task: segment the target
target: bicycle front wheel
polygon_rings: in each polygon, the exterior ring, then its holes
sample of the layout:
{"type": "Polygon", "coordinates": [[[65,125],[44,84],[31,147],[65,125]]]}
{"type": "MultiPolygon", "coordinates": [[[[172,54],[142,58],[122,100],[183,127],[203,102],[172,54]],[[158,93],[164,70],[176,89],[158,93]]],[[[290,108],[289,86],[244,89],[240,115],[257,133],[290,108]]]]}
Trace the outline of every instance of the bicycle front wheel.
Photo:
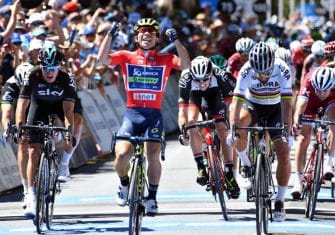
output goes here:
{"type": "Polygon", "coordinates": [[[57,190],[57,179],[58,177],[57,166],[54,158],[53,158],[49,160],[50,171],[49,176],[49,190],[46,195],[47,195],[46,200],[46,225],[48,229],[51,229],[53,218],[54,205],[56,192],[57,190]]]}
{"type": "Polygon", "coordinates": [[[144,210],[144,208],[141,202],[142,197],[141,193],[142,193],[144,186],[142,181],[141,183],[140,177],[142,177],[142,173],[139,171],[141,170],[139,166],[139,160],[137,157],[134,161],[133,167],[131,175],[130,185],[129,192],[129,206],[130,210],[129,219],[129,234],[132,235],[136,235],[141,233],[141,227],[144,210]]]}
{"type": "Polygon", "coordinates": [[[212,186],[212,190],[215,190],[215,193],[217,193],[219,197],[220,205],[222,213],[224,220],[228,221],[226,206],[224,196],[224,176],[220,174],[223,173],[222,165],[222,161],[219,156],[218,153],[213,150],[212,146],[208,146],[208,150],[212,169],[212,175],[214,179],[214,189],[212,186]],[[217,158],[217,161],[214,159],[217,158]]]}
{"type": "Polygon", "coordinates": [[[263,233],[267,234],[268,226],[268,211],[267,207],[268,187],[268,180],[266,171],[266,167],[267,163],[266,163],[263,155],[262,154],[258,154],[256,162],[256,176],[255,174],[256,180],[255,198],[256,208],[256,226],[257,234],[261,234],[263,233]]]}
{"type": "Polygon", "coordinates": [[[37,233],[41,234],[43,227],[43,223],[45,222],[46,212],[46,195],[48,194],[49,188],[49,164],[48,159],[44,151],[41,155],[38,173],[37,187],[36,200],[36,216],[35,220],[36,228],[37,233]]]}
{"type": "Polygon", "coordinates": [[[321,180],[321,168],[323,156],[323,145],[319,143],[316,158],[314,172],[314,178],[311,185],[310,198],[309,202],[310,204],[309,208],[310,208],[308,217],[309,217],[310,220],[313,220],[314,218],[316,208],[318,193],[320,191],[321,183],[320,178],[321,180]]]}

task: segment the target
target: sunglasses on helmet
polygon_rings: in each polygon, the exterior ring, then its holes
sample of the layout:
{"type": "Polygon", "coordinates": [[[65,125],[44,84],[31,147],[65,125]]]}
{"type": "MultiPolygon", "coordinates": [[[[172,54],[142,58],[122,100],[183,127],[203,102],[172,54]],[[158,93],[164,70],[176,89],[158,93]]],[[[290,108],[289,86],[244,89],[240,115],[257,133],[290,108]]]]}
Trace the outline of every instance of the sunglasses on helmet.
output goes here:
{"type": "Polygon", "coordinates": [[[48,73],[49,72],[54,72],[59,70],[59,66],[42,66],[41,64],[41,68],[44,72],[48,73]]]}

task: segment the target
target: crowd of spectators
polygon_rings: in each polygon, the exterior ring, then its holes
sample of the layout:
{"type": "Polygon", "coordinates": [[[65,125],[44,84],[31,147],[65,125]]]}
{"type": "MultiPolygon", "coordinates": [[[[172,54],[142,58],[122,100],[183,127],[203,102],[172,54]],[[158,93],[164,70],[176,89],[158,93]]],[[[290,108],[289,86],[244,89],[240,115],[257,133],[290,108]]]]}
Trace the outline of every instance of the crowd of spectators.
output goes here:
{"type": "MultiPolygon", "coordinates": [[[[138,19],[145,17],[152,17],[160,21],[160,47],[164,48],[168,43],[164,31],[170,28],[176,28],[180,39],[187,49],[192,59],[199,55],[208,56],[220,54],[228,59],[235,51],[235,42],[242,37],[249,37],[255,41],[265,40],[272,38],[281,46],[288,48],[293,41],[301,41],[305,35],[311,35],[314,40],[320,39],[331,41],[335,39],[335,32],[333,22],[324,20],[304,18],[297,12],[286,20],[273,16],[270,21],[260,22],[257,16],[244,12],[242,7],[238,6],[234,14],[229,15],[219,10],[213,12],[209,4],[200,5],[199,10],[191,15],[186,10],[176,8],[171,10],[167,7],[158,5],[158,1],[153,0],[145,1],[123,1],[113,0],[103,6],[98,0],[94,6],[88,8],[80,4],[80,1],[52,0],[43,1],[41,5],[32,9],[21,8],[16,15],[15,29],[8,40],[4,41],[0,49],[0,84],[3,85],[14,73],[14,68],[24,61],[32,61],[36,66],[37,62],[36,54],[46,40],[52,40],[65,54],[65,65],[76,76],[78,87],[97,88],[105,95],[103,87],[107,84],[114,84],[122,90],[119,68],[106,67],[97,63],[97,57],[98,49],[112,22],[117,21],[121,23],[121,30],[111,46],[111,50],[132,49],[136,47],[132,39],[134,35],[133,26],[138,19]]],[[[8,25],[11,14],[11,1],[5,1],[0,9],[0,31],[4,31],[8,25]]]]}

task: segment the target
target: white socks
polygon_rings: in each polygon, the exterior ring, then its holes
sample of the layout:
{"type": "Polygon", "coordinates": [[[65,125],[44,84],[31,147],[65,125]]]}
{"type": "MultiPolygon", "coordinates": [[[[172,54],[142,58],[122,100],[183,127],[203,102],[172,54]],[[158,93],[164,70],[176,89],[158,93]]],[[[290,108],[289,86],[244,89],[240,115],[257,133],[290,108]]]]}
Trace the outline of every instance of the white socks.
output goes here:
{"type": "Polygon", "coordinates": [[[238,157],[240,158],[241,162],[241,166],[250,166],[251,164],[249,159],[246,153],[246,150],[239,152],[237,150],[238,157]]]}
{"type": "Polygon", "coordinates": [[[284,202],[285,194],[286,190],[286,186],[279,186],[278,184],[278,192],[276,197],[276,201],[280,200],[280,201],[284,202]]]}
{"type": "Polygon", "coordinates": [[[64,151],[61,161],[61,164],[65,165],[69,165],[69,162],[71,158],[72,154],[72,152],[70,153],[68,153],[64,151]]]}
{"type": "Polygon", "coordinates": [[[28,192],[28,184],[27,179],[21,179],[22,184],[24,192],[22,193],[27,194],[28,192]]]}

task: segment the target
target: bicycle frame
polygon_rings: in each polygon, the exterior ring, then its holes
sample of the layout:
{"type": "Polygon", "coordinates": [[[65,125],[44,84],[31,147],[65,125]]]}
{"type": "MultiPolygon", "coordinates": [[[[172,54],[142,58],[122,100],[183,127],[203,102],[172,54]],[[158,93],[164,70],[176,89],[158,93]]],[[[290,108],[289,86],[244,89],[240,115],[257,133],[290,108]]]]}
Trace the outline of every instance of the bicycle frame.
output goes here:
{"type": "Polygon", "coordinates": [[[313,146],[313,149],[309,158],[305,166],[303,174],[303,186],[302,201],[307,197],[306,203],[305,216],[312,220],[314,219],[316,208],[318,193],[324,180],[322,176],[324,175],[324,153],[326,149],[326,138],[327,140],[326,127],[329,125],[334,125],[335,123],[330,121],[324,120],[322,118],[323,113],[322,110],[318,113],[318,119],[313,119],[307,118],[303,116],[299,116],[299,124],[304,123],[314,123],[316,126],[316,142],[313,146]]]}
{"type": "Polygon", "coordinates": [[[275,192],[274,180],[273,179],[271,169],[272,160],[269,158],[271,151],[267,151],[265,136],[266,131],[273,130],[282,130],[287,137],[288,132],[286,124],[282,127],[266,127],[264,122],[264,126],[246,127],[238,127],[235,125],[233,125],[232,132],[233,137],[238,136],[235,131],[239,129],[248,131],[248,151],[251,151],[252,158],[253,162],[252,166],[253,180],[253,187],[249,190],[249,194],[247,200],[249,200],[249,196],[255,197],[256,211],[256,226],[257,234],[268,233],[268,218],[270,213],[270,221],[272,221],[271,199],[275,192]],[[257,150],[251,148],[257,146],[257,150]],[[258,141],[256,139],[258,133],[258,141]]]}
{"type": "Polygon", "coordinates": [[[232,196],[227,192],[225,182],[225,174],[223,169],[222,158],[220,151],[220,146],[218,138],[215,132],[215,123],[225,121],[222,117],[221,119],[215,119],[204,121],[200,121],[195,124],[184,127],[182,131],[185,136],[186,134],[186,130],[194,128],[200,128],[202,135],[204,139],[205,147],[203,151],[206,157],[207,163],[207,167],[209,178],[208,186],[209,190],[211,190],[214,197],[216,200],[216,194],[220,195],[219,196],[220,203],[222,214],[225,220],[228,220],[225,202],[223,193],[225,190],[229,199],[232,196]]]}

